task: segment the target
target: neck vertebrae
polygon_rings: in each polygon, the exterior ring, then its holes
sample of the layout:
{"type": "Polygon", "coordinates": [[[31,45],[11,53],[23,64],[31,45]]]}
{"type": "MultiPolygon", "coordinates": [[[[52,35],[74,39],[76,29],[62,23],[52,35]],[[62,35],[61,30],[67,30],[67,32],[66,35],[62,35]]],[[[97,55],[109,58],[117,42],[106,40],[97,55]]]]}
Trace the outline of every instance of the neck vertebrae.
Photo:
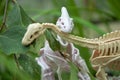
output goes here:
{"type": "Polygon", "coordinates": [[[100,42],[98,39],[93,39],[95,40],[91,39],[88,39],[76,36],[63,32],[55,25],[51,23],[43,23],[42,26],[43,27],[46,29],[49,28],[51,29],[60,36],[67,41],[81,46],[83,47],[94,48],[92,49],[98,48],[98,46],[100,42]]]}

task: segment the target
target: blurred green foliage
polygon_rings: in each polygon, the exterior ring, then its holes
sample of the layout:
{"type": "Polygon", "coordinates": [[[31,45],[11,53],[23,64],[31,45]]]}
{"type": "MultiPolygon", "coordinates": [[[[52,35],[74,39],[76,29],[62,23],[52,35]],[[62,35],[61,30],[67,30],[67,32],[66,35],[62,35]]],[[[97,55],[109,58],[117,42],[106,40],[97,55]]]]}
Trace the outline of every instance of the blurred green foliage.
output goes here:
{"type": "MultiPolygon", "coordinates": [[[[21,41],[22,38],[26,30],[27,25],[33,22],[50,22],[55,23],[58,18],[59,17],[61,12],[60,11],[61,7],[65,6],[67,8],[70,15],[73,18],[75,26],[73,31],[71,34],[77,35],[79,36],[86,37],[85,32],[86,27],[87,29],[95,31],[94,35],[95,34],[99,36],[107,32],[104,32],[99,26],[95,25],[99,23],[107,24],[105,28],[109,31],[111,31],[109,24],[112,21],[119,21],[120,19],[120,7],[119,5],[120,1],[118,0],[49,0],[49,5],[47,0],[18,0],[18,2],[15,0],[0,0],[0,76],[0,80],[36,80],[40,79],[40,66],[38,66],[35,60],[35,57],[38,57],[37,53],[39,53],[39,48],[43,47],[44,41],[44,35],[35,41],[32,45],[28,47],[22,46],[21,41]],[[5,14],[4,10],[5,12],[6,1],[8,1],[8,5],[6,9],[7,13],[5,14]],[[28,4],[28,1],[32,2],[28,4]],[[5,26],[4,24],[3,26],[4,22],[5,20],[5,26]],[[4,15],[5,16],[7,17],[5,19],[4,15]]],[[[87,64],[91,73],[90,75],[91,75],[92,80],[93,80],[95,73],[95,71],[93,70],[89,61],[90,56],[91,56],[89,49],[81,47],[76,45],[76,47],[80,49],[80,54],[87,64]]],[[[49,41],[53,50],[59,49],[60,48],[59,43],[56,42],[54,37],[49,29],[48,34],[46,32],[46,37],[49,41]],[[55,42],[57,43],[53,46],[51,45],[55,42]],[[53,36],[50,38],[48,37],[53,36]]],[[[75,76],[77,71],[71,64],[71,71],[70,80],[77,80],[75,76]]],[[[113,74],[117,74],[115,73],[113,72],[113,74]]]]}

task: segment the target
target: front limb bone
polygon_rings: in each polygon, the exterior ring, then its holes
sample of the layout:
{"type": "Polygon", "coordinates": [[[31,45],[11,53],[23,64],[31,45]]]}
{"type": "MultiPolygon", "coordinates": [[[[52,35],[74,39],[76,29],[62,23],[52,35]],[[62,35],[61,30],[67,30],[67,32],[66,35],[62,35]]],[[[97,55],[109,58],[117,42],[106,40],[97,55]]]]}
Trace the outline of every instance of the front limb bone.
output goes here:
{"type": "Polygon", "coordinates": [[[107,76],[106,78],[107,75],[104,70],[102,66],[99,66],[99,68],[96,74],[96,77],[100,80],[107,80],[107,76]]]}

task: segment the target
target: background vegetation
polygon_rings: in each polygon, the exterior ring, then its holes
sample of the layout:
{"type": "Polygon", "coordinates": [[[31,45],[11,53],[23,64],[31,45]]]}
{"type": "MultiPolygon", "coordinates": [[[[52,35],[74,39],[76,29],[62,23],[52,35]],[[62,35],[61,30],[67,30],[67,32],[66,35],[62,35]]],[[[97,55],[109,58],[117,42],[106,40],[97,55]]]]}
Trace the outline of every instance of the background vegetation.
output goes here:
{"type": "MultiPolygon", "coordinates": [[[[50,22],[55,23],[58,18],[59,17],[61,12],[60,11],[61,7],[65,6],[67,8],[70,15],[73,18],[75,26],[73,31],[72,34],[84,37],[91,38],[97,37],[105,33],[112,31],[116,29],[119,29],[120,11],[120,5],[119,7],[120,0],[16,0],[0,0],[0,80],[39,80],[41,76],[40,69],[35,60],[35,57],[37,57],[40,48],[43,47],[44,41],[44,39],[40,37],[40,38],[35,41],[31,46],[27,47],[22,46],[21,41],[22,38],[26,30],[26,28],[30,23],[35,22],[41,22],[39,23],[46,22],[50,22]]],[[[86,62],[89,68],[92,78],[95,74],[95,71],[93,70],[89,61],[89,59],[91,55],[91,51],[86,48],[81,47],[76,45],[76,47],[80,49],[80,54],[86,62]]],[[[113,72],[108,72],[112,75],[119,75],[119,72],[113,72]]],[[[72,73],[71,78],[73,75],[72,73]]]]}

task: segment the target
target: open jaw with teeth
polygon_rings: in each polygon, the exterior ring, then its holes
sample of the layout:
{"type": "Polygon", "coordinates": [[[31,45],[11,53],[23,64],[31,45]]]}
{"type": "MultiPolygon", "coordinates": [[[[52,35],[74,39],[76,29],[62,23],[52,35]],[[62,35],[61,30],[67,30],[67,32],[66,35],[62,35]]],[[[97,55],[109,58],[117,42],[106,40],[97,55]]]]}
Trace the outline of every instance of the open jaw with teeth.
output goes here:
{"type": "Polygon", "coordinates": [[[94,69],[98,71],[97,72],[96,76],[101,80],[107,80],[105,70],[104,72],[104,67],[112,68],[114,67],[115,70],[120,70],[119,65],[119,64],[116,65],[117,62],[120,62],[119,60],[120,58],[120,31],[116,31],[114,32],[108,33],[99,38],[92,39],[88,39],[76,36],[66,33],[62,31],[55,25],[51,23],[45,23],[41,24],[37,23],[34,23],[29,25],[27,31],[24,36],[22,40],[22,44],[24,45],[28,45],[32,42],[38,37],[42,34],[43,34],[46,29],[49,28],[51,29],[56,33],[62,38],[67,41],[75,44],[80,45],[80,46],[89,48],[94,49],[93,52],[93,53],[90,59],[91,63],[92,64],[94,69]],[[114,66],[112,66],[113,64],[114,66]]]}

